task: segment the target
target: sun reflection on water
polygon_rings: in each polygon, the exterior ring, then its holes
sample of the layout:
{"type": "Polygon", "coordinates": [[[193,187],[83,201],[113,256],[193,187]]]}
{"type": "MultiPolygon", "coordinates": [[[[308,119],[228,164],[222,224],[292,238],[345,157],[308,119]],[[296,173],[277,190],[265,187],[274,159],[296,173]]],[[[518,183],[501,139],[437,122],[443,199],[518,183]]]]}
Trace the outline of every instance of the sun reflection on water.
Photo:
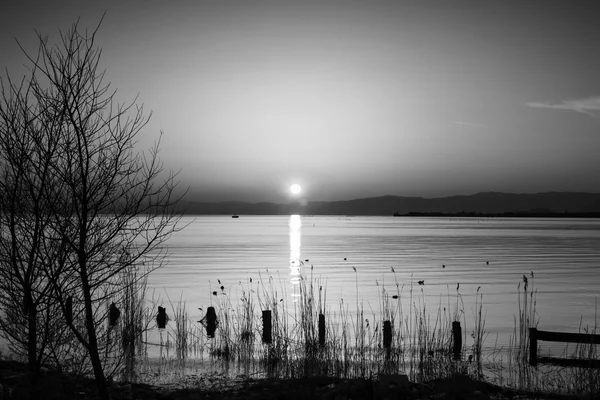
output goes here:
{"type": "Polygon", "coordinates": [[[300,215],[291,215],[289,220],[290,252],[290,281],[292,285],[292,296],[295,300],[300,296],[299,291],[299,285],[301,278],[301,269],[302,263],[300,258],[301,238],[301,229],[302,223],[300,215]]]}

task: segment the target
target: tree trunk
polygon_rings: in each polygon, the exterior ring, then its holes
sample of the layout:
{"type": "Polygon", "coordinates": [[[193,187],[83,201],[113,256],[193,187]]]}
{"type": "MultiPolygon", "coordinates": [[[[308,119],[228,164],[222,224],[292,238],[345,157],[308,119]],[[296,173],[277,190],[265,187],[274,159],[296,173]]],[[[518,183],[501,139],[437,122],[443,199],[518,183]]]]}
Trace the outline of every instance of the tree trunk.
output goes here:
{"type": "Polygon", "coordinates": [[[36,400],[40,398],[40,393],[38,385],[40,371],[40,367],[37,356],[37,311],[36,306],[31,299],[30,295],[27,293],[26,304],[26,309],[28,317],[28,364],[30,384],[30,397],[32,400],[36,400]]]}
{"type": "Polygon", "coordinates": [[[88,336],[88,350],[94,373],[94,375],[100,399],[105,400],[109,400],[110,396],[108,391],[107,382],[103,369],[99,352],[98,343],[96,333],[90,286],[85,272],[85,268],[82,268],[82,275],[81,273],[83,291],[86,323],[86,328],[88,336]]]}
{"type": "MultiPolygon", "coordinates": [[[[100,399],[105,400],[110,400],[110,397],[107,385],[107,381],[104,374],[97,346],[96,344],[95,348],[90,347],[90,357],[92,364],[93,369],[96,383],[100,398],[100,399]]],[[[89,345],[91,346],[91,340],[89,345]]]]}
{"type": "Polygon", "coordinates": [[[26,310],[28,317],[28,361],[29,371],[32,373],[39,372],[39,366],[37,360],[37,322],[36,307],[30,299],[27,299],[26,302],[27,303],[26,310]]]}

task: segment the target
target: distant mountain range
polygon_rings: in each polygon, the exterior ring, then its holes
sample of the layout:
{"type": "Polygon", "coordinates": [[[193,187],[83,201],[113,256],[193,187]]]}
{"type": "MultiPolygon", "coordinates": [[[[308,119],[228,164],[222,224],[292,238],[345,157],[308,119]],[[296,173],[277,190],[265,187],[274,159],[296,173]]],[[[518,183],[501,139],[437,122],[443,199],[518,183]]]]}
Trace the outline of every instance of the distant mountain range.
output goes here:
{"type": "Polygon", "coordinates": [[[314,215],[461,215],[500,215],[505,214],[519,216],[562,216],[566,214],[584,214],[599,213],[591,216],[600,216],[600,193],[552,192],[529,194],[520,194],[493,192],[486,192],[470,195],[461,195],[439,198],[405,197],[388,195],[380,197],[366,198],[343,201],[315,201],[304,204],[296,203],[281,204],[265,202],[253,203],[228,201],[212,203],[198,202],[188,199],[181,204],[187,214],[287,215],[291,214],[314,215]]]}

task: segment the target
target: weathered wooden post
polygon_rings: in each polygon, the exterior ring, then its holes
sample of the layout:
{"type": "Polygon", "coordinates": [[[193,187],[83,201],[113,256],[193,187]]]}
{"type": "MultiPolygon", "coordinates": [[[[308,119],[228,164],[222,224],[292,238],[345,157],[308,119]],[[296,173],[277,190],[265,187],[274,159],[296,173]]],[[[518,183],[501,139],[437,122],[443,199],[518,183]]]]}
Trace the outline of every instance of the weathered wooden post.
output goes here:
{"type": "Polygon", "coordinates": [[[207,337],[212,338],[214,338],[217,325],[217,317],[215,309],[213,306],[207,308],[207,312],[205,317],[206,319],[206,323],[205,328],[206,326],[207,337]]]}
{"type": "Polygon", "coordinates": [[[461,360],[462,340],[462,332],[459,320],[452,322],[453,344],[453,356],[455,360],[461,360]]]}
{"type": "Polygon", "coordinates": [[[117,326],[117,322],[120,316],[120,312],[119,310],[114,303],[111,303],[110,307],[109,308],[109,326],[112,327],[117,326]]]}
{"type": "Polygon", "coordinates": [[[391,321],[387,320],[383,322],[383,341],[384,347],[388,350],[390,350],[392,341],[392,332],[391,321]]]}
{"type": "Polygon", "coordinates": [[[164,307],[158,306],[158,313],[156,319],[157,324],[159,329],[164,329],[166,326],[167,320],[168,318],[166,314],[166,310],[164,307]]]}
{"type": "Polygon", "coordinates": [[[538,361],[537,356],[537,346],[538,348],[537,341],[538,341],[537,334],[537,328],[529,328],[529,347],[530,345],[529,364],[531,366],[537,366],[538,361]]]}
{"type": "Polygon", "coordinates": [[[323,314],[319,314],[318,330],[319,338],[319,343],[320,347],[324,347],[325,345],[325,317],[323,314]]]}
{"type": "Polygon", "coordinates": [[[262,342],[268,344],[272,343],[272,332],[271,311],[269,310],[263,310],[262,313],[263,325],[262,342]]]}

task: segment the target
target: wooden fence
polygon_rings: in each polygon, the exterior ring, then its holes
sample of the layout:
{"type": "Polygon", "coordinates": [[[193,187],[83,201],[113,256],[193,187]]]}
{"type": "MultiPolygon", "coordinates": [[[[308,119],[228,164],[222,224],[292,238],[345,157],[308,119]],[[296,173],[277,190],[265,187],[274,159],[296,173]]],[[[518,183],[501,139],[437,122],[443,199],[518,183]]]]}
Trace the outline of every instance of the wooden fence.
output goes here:
{"type": "Polygon", "coordinates": [[[538,341],[545,341],[569,343],[576,343],[592,345],[600,344],[600,335],[590,334],[543,331],[536,328],[529,328],[530,350],[529,364],[534,367],[539,363],[554,364],[562,366],[573,366],[591,368],[600,368],[600,360],[594,359],[567,358],[545,357],[538,357],[538,341]]]}

